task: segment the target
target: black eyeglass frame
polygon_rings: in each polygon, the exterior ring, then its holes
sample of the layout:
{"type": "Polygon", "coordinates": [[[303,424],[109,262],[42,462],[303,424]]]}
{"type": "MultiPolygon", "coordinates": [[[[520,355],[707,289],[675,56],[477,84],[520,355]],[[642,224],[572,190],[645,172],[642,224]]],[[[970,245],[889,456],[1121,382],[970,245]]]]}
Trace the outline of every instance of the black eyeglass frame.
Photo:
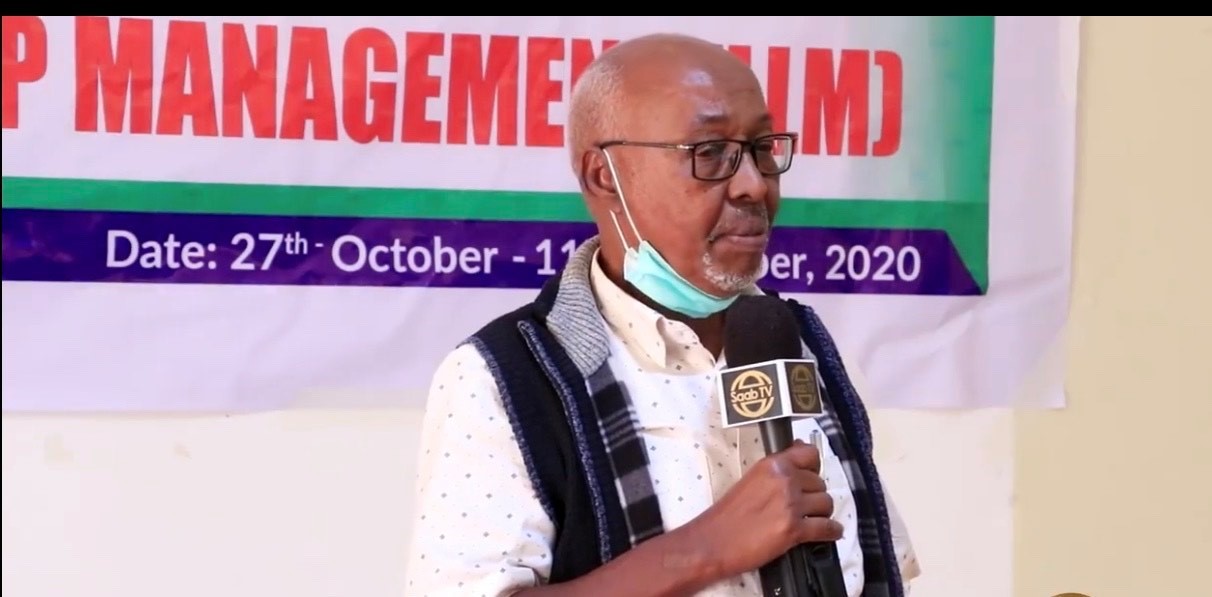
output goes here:
{"type": "Polygon", "coordinates": [[[728,138],[719,138],[690,143],[645,142],[641,141],[615,140],[606,141],[598,144],[598,149],[603,150],[617,146],[630,146],[688,151],[691,155],[691,173],[694,178],[707,182],[716,182],[729,179],[738,171],[743,158],[734,159],[726,174],[713,177],[700,176],[697,171],[697,160],[694,159],[694,155],[700,147],[723,143],[740,144],[741,150],[735,155],[739,156],[748,153],[761,174],[768,176],[776,176],[787,172],[792,164],[799,135],[793,132],[785,132],[762,135],[751,140],[728,138]],[[771,139],[786,139],[788,143],[788,157],[783,168],[774,172],[763,172],[757,156],[757,145],[771,139]]]}

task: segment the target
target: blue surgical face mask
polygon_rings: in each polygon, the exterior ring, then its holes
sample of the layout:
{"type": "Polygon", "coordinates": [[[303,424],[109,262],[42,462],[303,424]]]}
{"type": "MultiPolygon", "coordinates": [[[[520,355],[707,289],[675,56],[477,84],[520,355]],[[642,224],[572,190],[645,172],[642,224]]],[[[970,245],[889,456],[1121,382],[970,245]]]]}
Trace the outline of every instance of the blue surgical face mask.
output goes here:
{"type": "Polygon", "coordinates": [[[614,212],[610,214],[621,242],[626,249],[623,269],[624,279],[649,298],[666,308],[693,318],[704,318],[722,311],[736,301],[736,296],[721,298],[705,292],[688,281],[675,270],[648,241],[642,238],[631,216],[612,160],[608,152],[603,151],[627,220],[639,244],[637,249],[629,246],[614,212]]]}

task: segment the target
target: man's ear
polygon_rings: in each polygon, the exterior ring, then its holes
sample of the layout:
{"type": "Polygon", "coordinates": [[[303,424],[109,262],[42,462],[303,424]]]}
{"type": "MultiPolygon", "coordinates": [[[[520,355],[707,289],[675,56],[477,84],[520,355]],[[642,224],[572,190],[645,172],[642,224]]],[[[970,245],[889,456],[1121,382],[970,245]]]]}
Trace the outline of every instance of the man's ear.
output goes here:
{"type": "Polygon", "coordinates": [[[598,201],[606,201],[613,204],[618,201],[616,186],[611,173],[600,150],[586,150],[581,156],[580,183],[587,195],[598,201]]]}

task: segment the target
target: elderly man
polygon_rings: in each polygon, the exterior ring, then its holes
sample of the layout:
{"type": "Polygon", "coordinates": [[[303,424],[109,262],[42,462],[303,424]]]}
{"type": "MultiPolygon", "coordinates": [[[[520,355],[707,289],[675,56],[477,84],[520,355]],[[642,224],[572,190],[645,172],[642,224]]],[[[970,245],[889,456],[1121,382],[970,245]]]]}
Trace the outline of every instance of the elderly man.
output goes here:
{"type": "Polygon", "coordinates": [[[796,135],[775,130],[760,86],[751,69],[714,43],[676,35],[650,35],[620,44],[600,56],[582,75],[571,98],[569,136],[573,170],[599,231],[531,303],[492,322],[447,356],[434,377],[424,420],[413,543],[407,571],[409,595],[762,595],[757,569],[802,541],[835,541],[850,596],[901,596],[918,569],[906,533],[875,472],[866,413],[825,330],[811,310],[798,306],[806,352],[821,361],[828,408],[826,418],[797,422],[797,435],[815,430],[827,437],[820,450],[802,442],[778,454],[765,455],[755,429],[722,428],[714,391],[715,372],[722,366],[723,322],[737,295],[762,292],[754,286],[779,200],[779,176],[791,166],[796,135]]]}

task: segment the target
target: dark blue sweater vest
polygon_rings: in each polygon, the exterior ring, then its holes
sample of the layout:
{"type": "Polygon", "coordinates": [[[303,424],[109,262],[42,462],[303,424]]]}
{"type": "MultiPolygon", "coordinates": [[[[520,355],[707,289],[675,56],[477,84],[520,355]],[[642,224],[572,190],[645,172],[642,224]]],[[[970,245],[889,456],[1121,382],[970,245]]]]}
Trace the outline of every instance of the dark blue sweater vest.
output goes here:
{"type": "MultiPolygon", "coordinates": [[[[597,430],[592,399],[583,376],[545,324],[559,288],[558,275],[545,284],[536,300],[491,321],[470,338],[483,355],[501,387],[502,399],[538,499],[552,520],[555,530],[552,567],[548,581],[554,584],[580,577],[632,548],[627,525],[606,450],[598,433],[580,433],[581,445],[588,447],[589,454],[582,453],[571,425],[597,430]],[[555,390],[558,385],[571,394],[576,408],[568,409],[555,390]],[[592,470],[597,487],[586,478],[586,470],[592,470]]],[[[835,399],[829,400],[853,450],[868,490],[858,502],[859,514],[875,520],[878,537],[878,563],[868,561],[868,574],[887,582],[889,596],[901,596],[899,568],[892,546],[889,519],[873,459],[870,423],[860,401],[835,399]]],[[[833,359],[823,358],[820,369],[827,396],[842,397],[849,384],[826,331],[809,308],[785,298],[800,319],[804,341],[815,355],[834,355],[833,359]]]]}

